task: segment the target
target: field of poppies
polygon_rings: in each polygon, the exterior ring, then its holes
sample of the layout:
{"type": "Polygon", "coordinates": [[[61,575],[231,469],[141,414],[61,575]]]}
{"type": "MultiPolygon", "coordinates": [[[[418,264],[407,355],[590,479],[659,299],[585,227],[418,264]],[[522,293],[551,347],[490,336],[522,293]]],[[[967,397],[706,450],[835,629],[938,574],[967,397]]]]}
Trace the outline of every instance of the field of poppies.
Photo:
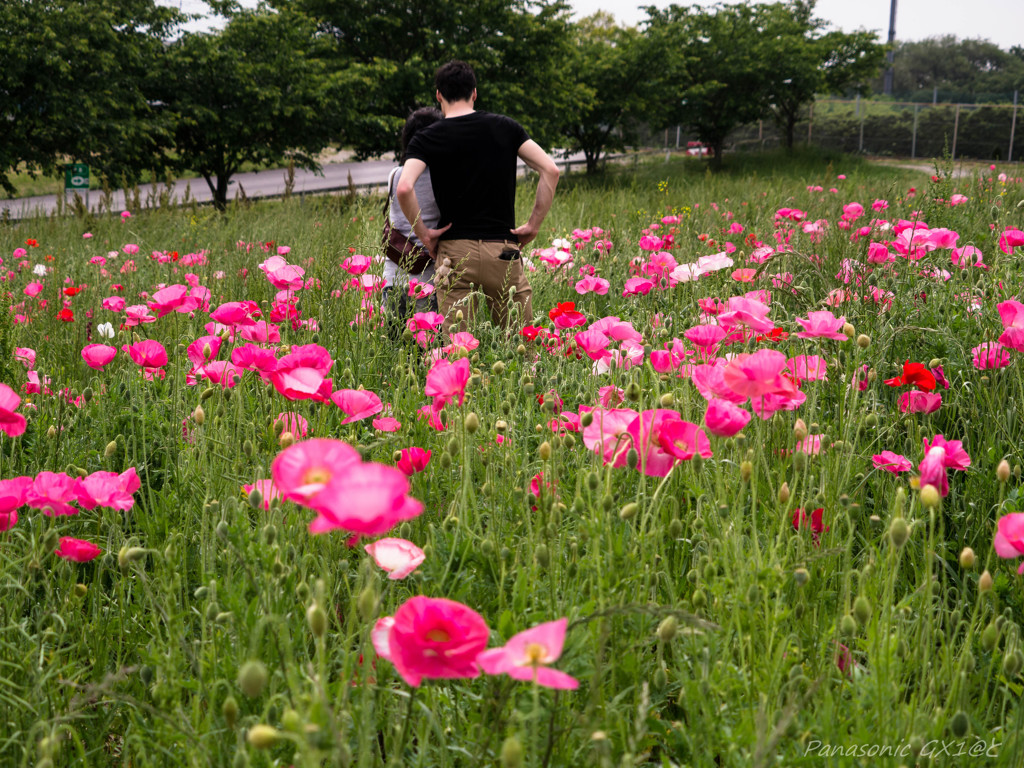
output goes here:
{"type": "Polygon", "coordinates": [[[972,177],[882,170],[855,159],[744,160],[713,178],[693,159],[612,172],[600,181],[566,178],[530,260],[535,318],[506,332],[481,313],[459,334],[429,310],[398,319],[381,311],[380,200],[333,198],[234,205],[225,216],[206,209],[124,211],[119,217],[43,219],[0,225],[0,271],[9,308],[0,324],[0,757],[2,765],[360,766],[1021,765],[1024,757],[1022,610],[1024,415],[1024,184],[1020,166],[986,168],[972,177]]]}

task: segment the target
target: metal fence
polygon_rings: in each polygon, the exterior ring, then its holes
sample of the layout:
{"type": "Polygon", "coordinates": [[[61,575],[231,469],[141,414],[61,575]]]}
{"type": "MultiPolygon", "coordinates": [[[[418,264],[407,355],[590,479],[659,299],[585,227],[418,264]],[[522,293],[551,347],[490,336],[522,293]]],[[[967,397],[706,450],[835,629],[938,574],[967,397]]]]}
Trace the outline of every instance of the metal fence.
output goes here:
{"type": "MultiPolygon", "coordinates": [[[[798,123],[795,130],[794,143],[855,154],[912,158],[936,158],[949,153],[953,159],[1012,162],[1024,160],[1024,112],[1014,99],[1014,104],[975,104],[871,101],[867,100],[818,100],[810,107],[806,118],[798,123]]],[[[773,148],[784,144],[784,138],[772,120],[762,120],[733,131],[726,144],[727,149],[773,148]]],[[[673,127],[666,130],[647,132],[642,136],[641,146],[683,151],[696,137],[679,127],[673,127]]]]}

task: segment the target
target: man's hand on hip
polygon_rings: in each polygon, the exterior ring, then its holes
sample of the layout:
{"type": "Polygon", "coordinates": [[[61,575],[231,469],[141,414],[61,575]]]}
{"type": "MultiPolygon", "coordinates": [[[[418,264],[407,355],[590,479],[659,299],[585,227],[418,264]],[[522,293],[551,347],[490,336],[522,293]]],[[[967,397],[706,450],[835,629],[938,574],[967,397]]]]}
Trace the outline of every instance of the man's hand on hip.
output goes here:
{"type": "Polygon", "coordinates": [[[511,230],[511,233],[517,237],[518,241],[521,245],[525,245],[535,239],[538,233],[539,227],[532,225],[529,222],[511,230]]]}

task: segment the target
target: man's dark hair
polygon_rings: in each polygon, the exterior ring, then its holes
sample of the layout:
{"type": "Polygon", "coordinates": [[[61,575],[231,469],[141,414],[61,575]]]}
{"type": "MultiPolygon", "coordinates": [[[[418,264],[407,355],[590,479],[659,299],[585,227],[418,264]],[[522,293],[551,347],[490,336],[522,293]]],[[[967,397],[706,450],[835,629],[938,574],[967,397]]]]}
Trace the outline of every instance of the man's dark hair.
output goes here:
{"type": "Polygon", "coordinates": [[[454,60],[447,63],[438,69],[435,76],[435,87],[446,101],[451,102],[470,99],[476,86],[476,79],[472,68],[465,62],[454,60]]]}
{"type": "Polygon", "coordinates": [[[404,160],[404,156],[409,144],[416,133],[420,130],[442,119],[443,115],[439,109],[432,107],[425,107],[413,111],[409,116],[402,130],[400,137],[401,152],[404,160]]]}

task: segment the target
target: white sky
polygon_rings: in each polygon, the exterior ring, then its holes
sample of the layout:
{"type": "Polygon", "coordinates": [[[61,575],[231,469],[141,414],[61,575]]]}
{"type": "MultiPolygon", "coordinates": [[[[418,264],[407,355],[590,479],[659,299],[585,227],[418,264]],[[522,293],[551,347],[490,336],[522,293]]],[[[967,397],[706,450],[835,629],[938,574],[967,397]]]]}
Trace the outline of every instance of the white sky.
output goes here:
{"type": "MultiPolygon", "coordinates": [[[[981,38],[990,40],[1005,50],[1015,45],[1024,45],[1024,0],[897,0],[896,39],[907,41],[952,34],[962,39],[981,38]]],[[[878,32],[879,39],[884,42],[888,34],[890,0],[817,0],[816,15],[830,23],[836,30],[853,31],[862,28],[878,32]]],[[[569,0],[578,18],[602,10],[610,12],[623,24],[636,25],[647,17],[641,8],[650,5],[664,8],[671,4],[669,0],[569,0]]],[[[178,7],[187,12],[205,13],[208,7],[200,0],[159,0],[161,4],[178,7]]],[[[712,6],[715,0],[693,0],[697,5],[712,6]]],[[[255,0],[241,0],[245,6],[255,5],[255,0]]],[[[678,5],[690,5],[691,0],[682,0],[678,5]]]]}

